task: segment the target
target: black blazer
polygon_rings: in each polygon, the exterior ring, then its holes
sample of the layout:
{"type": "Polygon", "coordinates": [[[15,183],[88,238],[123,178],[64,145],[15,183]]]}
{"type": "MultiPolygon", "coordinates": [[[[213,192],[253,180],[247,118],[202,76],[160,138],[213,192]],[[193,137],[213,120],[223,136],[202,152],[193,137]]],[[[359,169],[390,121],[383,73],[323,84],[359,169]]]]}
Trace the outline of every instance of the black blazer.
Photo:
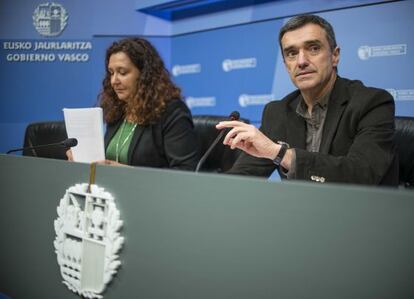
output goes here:
{"type": "MultiPolygon", "coordinates": [[[[306,135],[306,124],[304,119],[296,114],[300,91],[296,90],[281,100],[271,102],[265,106],[262,118],[261,131],[274,141],[285,141],[296,150],[296,170],[295,179],[310,180],[316,177],[323,177],[326,182],[343,182],[363,184],[398,185],[398,161],[393,141],[394,129],[394,101],[391,95],[384,90],[366,87],[359,81],[353,81],[338,77],[331,93],[319,152],[315,153],[306,151],[305,139],[306,135]]],[[[274,163],[268,159],[256,158],[243,153],[239,158],[229,173],[261,176],[269,176],[275,168],[274,163]]],[[[279,170],[281,177],[285,178],[284,174],[279,170]]]]}
{"type": "MultiPolygon", "coordinates": [[[[168,102],[166,109],[159,121],[155,124],[146,126],[137,126],[134,132],[128,152],[128,165],[161,168],[169,168],[187,170],[194,170],[198,161],[199,156],[198,147],[198,141],[193,125],[191,113],[183,101],[176,99],[168,102]]],[[[106,148],[120,126],[123,120],[121,120],[116,123],[107,126],[105,137],[105,148],[106,148]]]]}

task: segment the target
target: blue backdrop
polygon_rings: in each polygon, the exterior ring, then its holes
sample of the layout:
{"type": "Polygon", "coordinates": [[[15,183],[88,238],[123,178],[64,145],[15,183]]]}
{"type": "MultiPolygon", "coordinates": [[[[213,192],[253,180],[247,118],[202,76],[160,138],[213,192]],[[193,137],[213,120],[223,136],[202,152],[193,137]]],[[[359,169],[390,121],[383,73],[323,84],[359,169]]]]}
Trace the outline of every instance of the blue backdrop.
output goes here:
{"type": "MultiPolygon", "coordinates": [[[[258,22],[251,24],[174,37],[172,41],[172,56],[173,70],[179,68],[175,73],[175,80],[182,87],[187,98],[187,102],[195,114],[211,113],[216,114],[226,114],[233,110],[239,110],[243,116],[255,122],[260,122],[263,107],[268,101],[281,98],[288,93],[294,90],[284,66],[278,43],[278,32],[288,18],[258,22]],[[198,65],[197,69],[185,70],[188,65],[198,65]]],[[[318,14],[330,21],[335,29],[338,43],[341,49],[341,55],[338,75],[352,79],[360,79],[367,85],[388,89],[396,101],[396,114],[401,115],[414,115],[414,82],[410,74],[414,66],[414,54],[408,50],[414,48],[414,36],[410,28],[414,28],[414,1],[405,1],[385,4],[335,10],[318,14]]]]}

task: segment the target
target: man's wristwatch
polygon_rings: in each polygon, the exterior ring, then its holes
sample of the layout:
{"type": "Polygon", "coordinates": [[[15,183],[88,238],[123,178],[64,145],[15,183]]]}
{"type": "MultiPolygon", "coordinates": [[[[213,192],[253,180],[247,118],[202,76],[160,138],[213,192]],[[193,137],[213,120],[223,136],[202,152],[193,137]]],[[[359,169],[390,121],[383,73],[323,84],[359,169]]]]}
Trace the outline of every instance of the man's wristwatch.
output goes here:
{"type": "Polygon", "coordinates": [[[291,148],[290,147],[288,143],[280,141],[277,141],[277,144],[281,145],[281,147],[277,155],[273,161],[277,166],[279,166],[283,159],[286,153],[287,149],[291,148]]]}

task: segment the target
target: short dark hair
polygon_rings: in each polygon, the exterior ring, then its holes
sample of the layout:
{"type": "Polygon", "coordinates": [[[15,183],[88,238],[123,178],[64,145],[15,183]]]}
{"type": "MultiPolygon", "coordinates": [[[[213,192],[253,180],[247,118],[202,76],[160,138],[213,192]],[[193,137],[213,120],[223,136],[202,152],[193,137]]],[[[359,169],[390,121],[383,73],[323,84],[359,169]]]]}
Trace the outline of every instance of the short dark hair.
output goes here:
{"type": "Polygon", "coordinates": [[[314,24],[318,25],[325,30],[327,39],[332,52],[337,46],[335,35],[333,28],[331,24],[321,17],[314,15],[300,15],[290,18],[287,23],[282,27],[279,33],[279,44],[282,51],[283,56],[283,50],[281,41],[285,33],[295,30],[304,26],[308,24],[314,24]]]}

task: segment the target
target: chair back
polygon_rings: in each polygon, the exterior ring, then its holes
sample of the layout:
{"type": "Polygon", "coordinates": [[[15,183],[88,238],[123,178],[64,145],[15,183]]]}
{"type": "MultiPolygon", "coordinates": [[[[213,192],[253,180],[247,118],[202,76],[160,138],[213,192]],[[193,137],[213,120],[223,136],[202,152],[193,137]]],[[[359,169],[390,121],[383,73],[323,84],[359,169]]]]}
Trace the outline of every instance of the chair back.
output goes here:
{"type": "MultiPolygon", "coordinates": [[[[30,147],[47,144],[56,143],[63,141],[67,139],[67,135],[64,121],[47,121],[41,122],[32,123],[28,125],[25,132],[24,143],[24,147],[30,147]]],[[[36,149],[28,149],[23,151],[23,156],[31,156],[48,158],[61,159],[67,160],[66,153],[66,149],[61,147],[56,146],[47,147],[36,149]]]]}
{"type": "MultiPolygon", "coordinates": [[[[193,119],[195,130],[198,135],[201,155],[205,153],[214,140],[220,132],[215,126],[219,122],[229,120],[228,116],[208,115],[194,115],[193,119]]],[[[222,144],[224,136],[215,147],[205,161],[200,171],[205,172],[224,172],[231,168],[241,152],[241,151],[237,149],[233,150],[222,144]]],[[[245,119],[239,119],[245,123],[249,123],[249,120],[245,119]]]]}
{"type": "Polygon", "coordinates": [[[408,188],[414,188],[414,117],[396,116],[395,119],[395,133],[394,137],[395,143],[397,147],[399,158],[399,176],[400,184],[408,188]]]}
{"type": "MultiPolygon", "coordinates": [[[[34,146],[60,142],[66,139],[67,135],[64,121],[47,121],[29,124],[26,130],[24,140],[24,147],[34,146]]],[[[222,144],[224,136],[215,147],[207,158],[200,171],[207,172],[224,172],[231,168],[241,152],[240,150],[231,150],[229,147],[222,144]]],[[[197,134],[199,142],[201,154],[204,154],[220,132],[214,127],[218,122],[228,120],[228,116],[208,115],[195,115],[193,119],[195,130],[197,134]]],[[[45,148],[24,150],[22,155],[59,159],[66,159],[66,149],[58,147],[49,147],[45,148]]],[[[249,119],[239,119],[244,122],[249,123],[249,119]]]]}

